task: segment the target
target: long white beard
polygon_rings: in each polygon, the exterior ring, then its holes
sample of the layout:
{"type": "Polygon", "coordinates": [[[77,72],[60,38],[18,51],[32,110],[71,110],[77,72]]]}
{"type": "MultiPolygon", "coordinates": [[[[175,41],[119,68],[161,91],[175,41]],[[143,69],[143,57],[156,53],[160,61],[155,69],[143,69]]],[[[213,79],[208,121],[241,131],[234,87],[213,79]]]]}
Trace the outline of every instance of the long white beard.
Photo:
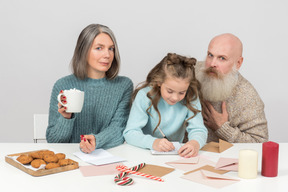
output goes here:
{"type": "Polygon", "coordinates": [[[205,73],[205,65],[202,65],[198,73],[196,73],[196,78],[200,81],[201,85],[201,91],[204,99],[211,102],[216,102],[223,101],[227,100],[229,96],[231,96],[233,89],[236,85],[238,81],[238,71],[235,64],[233,68],[232,67],[232,71],[227,74],[226,74],[221,77],[212,77],[205,73]]]}

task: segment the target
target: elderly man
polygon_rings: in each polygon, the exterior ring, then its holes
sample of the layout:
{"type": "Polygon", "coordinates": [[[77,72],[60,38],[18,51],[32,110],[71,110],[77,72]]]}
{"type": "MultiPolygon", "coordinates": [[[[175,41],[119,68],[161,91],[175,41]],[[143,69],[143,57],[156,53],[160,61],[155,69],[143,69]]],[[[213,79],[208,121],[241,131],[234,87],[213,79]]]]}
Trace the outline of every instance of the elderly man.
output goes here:
{"type": "Polygon", "coordinates": [[[210,42],[205,62],[198,62],[196,66],[197,71],[196,76],[201,83],[202,103],[202,113],[205,125],[208,129],[208,138],[207,142],[214,141],[218,141],[220,139],[233,143],[250,143],[257,142],[259,143],[268,141],[268,133],[267,122],[264,111],[264,105],[255,88],[238,72],[243,62],[242,51],[242,43],[237,37],[231,34],[222,34],[215,37],[210,42]]]}

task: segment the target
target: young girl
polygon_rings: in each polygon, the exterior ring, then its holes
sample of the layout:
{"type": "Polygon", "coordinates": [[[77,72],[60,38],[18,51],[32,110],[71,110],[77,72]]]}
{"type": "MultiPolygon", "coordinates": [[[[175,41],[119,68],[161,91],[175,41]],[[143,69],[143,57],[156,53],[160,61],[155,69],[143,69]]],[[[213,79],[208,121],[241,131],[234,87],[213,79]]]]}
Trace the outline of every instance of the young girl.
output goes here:
{"type": "Polygon", "coordinates": [[[135,90],[132,96],[133,102],[126,128],[123,133],[126,143],[139,147],[157,150],[158,151],[167,151],[174,150],[174,146],[171,141],[183,142],[186,127],[189,141],[182,146],[178,152],[180,156],[188,158],[197,155],[199,150],[206,143],[207,135],[207,130],[204,125],[201,113],[201,105],[199,99],[199,92],[200,85],[195,76],[194,66],[197,59],[185,57],[175,54],[168,53],[168,55],[150,71],[144,84],[135,90]]]}

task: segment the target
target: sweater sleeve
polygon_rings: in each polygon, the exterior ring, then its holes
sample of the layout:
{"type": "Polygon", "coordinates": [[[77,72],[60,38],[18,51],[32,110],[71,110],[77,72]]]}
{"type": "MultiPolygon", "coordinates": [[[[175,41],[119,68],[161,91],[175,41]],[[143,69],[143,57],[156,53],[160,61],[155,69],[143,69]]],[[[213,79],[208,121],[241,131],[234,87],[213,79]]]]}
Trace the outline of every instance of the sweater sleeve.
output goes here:
{"type": "Polygon", "coordinates": [[[149,101],[149,100],[146,95],[145,92],[140,90],[137,94],[133,103],[132,106],[127,124],[126,129],[125,129],[123,134],[125,139],[127,143],[135,146],[143,148],[152,149],[153,143],[156,138],[151,136],[150,134],[145,135],[142,130],[146,125],[148,121],[149,117],[149,115],[146,111],[149,106],[150,106],[149,101]]]}
{"type": "MultiPolygon", "coordinates": [[[[198,112],[196,116],[189,120],[188,119],[188,124],[186,129],[188,134],[188,138],[190,142],[190,140],[196,140],[199,144],[201,149],[206,143],[208,134],[208,133],[207,129],[204,124],[203,119],[201,112],[198,112]]],[[[201,111],[201,105],[199,100],[198,98],[196,102],[195,100],[196,106],[196,108],[201,111]]],[[[188,116],[187,119],[194,115],[194,113],[193,112],[189,110],[188,116]]]]}
{"type": "Polygon", "coordinates": [[[67,119],[62,116],[58,111],[58,102],[57,97],[61,90],[61,82],[60,84],[58,80],[54,85],[52,91],[50,100],[49,115],[49,121],[48,126],[46,132],[46,138],[48,143],[69,143],[73,131],[73,127],[75,119],[75,117],[71,119],[67,119]]]}
{"type": "Polygon", "coordinates": [[[241,117],[237,125],[232,125],[231,121],[226,122],[215,132],[218,137],[232,143],[262,143],[268,141],[268,134],[267,121],[265,117],[264,108],[264,104],[255,89],[251,88],[249,92],[247,88],[245,91],[245,97],[236,101],[237,105],[242,106],[241,110],[238,110],[236,117],[241,117]]]}
{"type": "Polygon", "coordinates": [[[254,109],[249,108],[242,112],[244,113],[251,114],[251,110],[255,110],[254,112],[258,113],[258,115],[252,116],[246,116],[246,119],[240,124],[236,127],[231,126],[229,121],[224,123],[216,132],[216,133],[220,139],[221,138],[231,143],[262,143],[268,141],[268,135],[267,122],[264,115],[263,110],[260,109],[262,108],[254,109]]]}
{"type": "Polygon", "coordinates": [[[133,91],[133,84],[131,80],[129,78],[129,81],[124,88],[122,98],[118,105],[117,109],[108,127],[104,128],[101,132],[97,134],[92,134],[95,136],[96,142],[96,148],[102,148],[106,149],[114,147],[119,145],[123,143],[124,141],[123,134],[123,130],[125,129],[127,121],[129,114],[129,105],[131,97],[131,95],[133,91]]]}

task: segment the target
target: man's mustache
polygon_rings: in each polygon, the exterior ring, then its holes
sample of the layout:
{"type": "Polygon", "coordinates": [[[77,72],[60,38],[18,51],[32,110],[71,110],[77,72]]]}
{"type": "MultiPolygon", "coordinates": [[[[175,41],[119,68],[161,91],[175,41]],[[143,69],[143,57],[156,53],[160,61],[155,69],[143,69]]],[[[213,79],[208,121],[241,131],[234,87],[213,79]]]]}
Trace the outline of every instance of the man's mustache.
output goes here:
{"type": "Polygon", "coordinates": [[[210,67],[206,69],[205,70],[204,72],[208,75],[210,75],[210,73],[214,73],[215,74],[217,78],[222,77],[222,76],[215,68],[211,67],[210,67]]]}

